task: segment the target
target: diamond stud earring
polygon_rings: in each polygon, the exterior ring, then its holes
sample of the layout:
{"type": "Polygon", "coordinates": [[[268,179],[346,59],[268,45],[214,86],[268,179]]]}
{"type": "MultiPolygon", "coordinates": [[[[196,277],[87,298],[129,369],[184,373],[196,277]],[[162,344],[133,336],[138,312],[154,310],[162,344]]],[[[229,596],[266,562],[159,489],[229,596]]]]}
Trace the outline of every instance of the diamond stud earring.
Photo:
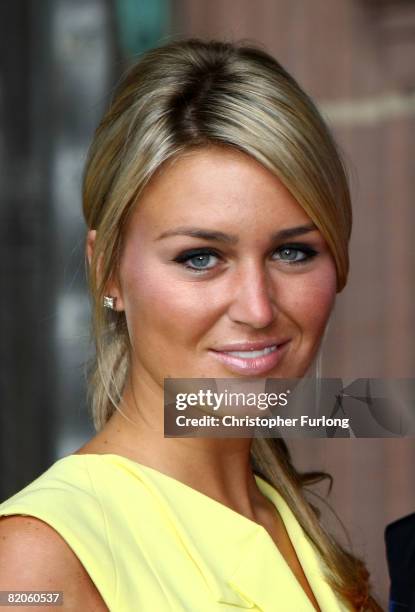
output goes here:
{"type": "Polygon", "coordinates": [[[116,305],[117,297],[109,296],[104,296],[103,301],[103,306],[112,310],[116,310],[116,305]]]}

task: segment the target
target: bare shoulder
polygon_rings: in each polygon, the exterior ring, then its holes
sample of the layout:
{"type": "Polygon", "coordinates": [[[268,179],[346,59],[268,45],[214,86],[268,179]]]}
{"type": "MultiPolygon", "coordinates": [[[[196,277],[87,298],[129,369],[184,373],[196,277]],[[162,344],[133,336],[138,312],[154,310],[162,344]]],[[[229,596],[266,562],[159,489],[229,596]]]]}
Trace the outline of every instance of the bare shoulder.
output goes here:
{"type": "MultiPolygon", "coordinates": [[[[63,591],[64,604],[57,607],[53,606],[41,607],[36,605],[36,610],[50,611],[52,609],[63,611],[87,610],[92,612],[108,612],[108,609],[90,577],[76,555],[65,541],[53,528],[43,521],[34,517],[23,515],[0,516],[0,591],[63,591]]],[[[19,610],[32,610],[33,606],[19,606],[19,610]]],[[[2,607],[2,610],[15,610],[15,607],[2,607]]]]}

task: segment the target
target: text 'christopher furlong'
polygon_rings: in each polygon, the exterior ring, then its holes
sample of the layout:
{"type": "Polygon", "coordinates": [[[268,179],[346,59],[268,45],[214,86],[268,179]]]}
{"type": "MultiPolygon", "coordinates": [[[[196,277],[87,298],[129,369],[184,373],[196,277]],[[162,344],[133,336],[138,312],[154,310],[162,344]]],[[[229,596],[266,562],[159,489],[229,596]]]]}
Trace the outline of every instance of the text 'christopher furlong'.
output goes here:
{"type": "Polygon", "coordinates": [[[176,424],[181,427],[217,427],[221,426],[230,427],[265,427],[269,428],[280,427],[340,427],[344,429],[349,428],[349,418],[310,417],[304,414],[300,417],[290,418],[284,418],[278,415],[270,418],[257,416],[253,417],[250,416],[238,417],[234,415],[227,415],[222,417],[218,417],[210,415],[204,415],[200,417],[188,417],[181,415],[176,418],[176,424]]]}

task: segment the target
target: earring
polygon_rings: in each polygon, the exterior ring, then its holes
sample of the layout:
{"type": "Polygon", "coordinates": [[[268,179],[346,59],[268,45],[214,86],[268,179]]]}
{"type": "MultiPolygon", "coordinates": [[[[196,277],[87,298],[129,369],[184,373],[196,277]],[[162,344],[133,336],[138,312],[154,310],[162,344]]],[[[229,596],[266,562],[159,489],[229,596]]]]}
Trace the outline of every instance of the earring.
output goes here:
{"type": "Polygon", "coordinates": [[[103,301],[103,306],[112,310],[116,310],[116,305],[117,297],[111,296],[104,296],[103,301]]]}

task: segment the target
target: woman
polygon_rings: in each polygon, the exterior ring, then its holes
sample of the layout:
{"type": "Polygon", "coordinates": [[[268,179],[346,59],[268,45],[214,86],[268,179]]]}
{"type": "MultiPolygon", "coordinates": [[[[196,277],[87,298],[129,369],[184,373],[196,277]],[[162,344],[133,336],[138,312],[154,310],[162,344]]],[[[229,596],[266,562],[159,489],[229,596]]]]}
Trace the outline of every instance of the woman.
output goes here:
{"type": "Polygon", "coordinates": [[[239,44],[191,39],[171,43],[147,52],[123,79],[91,146],[84,179],[84,212],[88,228],[87,249],[97,364],[91,375],[91,396],[96,435],[77,452],[56,462],[46,473],[0,506],[2,543],[0,557],[8,569],[0,580],[1,590],[64,590],[64,609],[229,611],[238,608],[291,611],[381,610],[369,593],[368,574],[362,562],[345,551],[325,532],[303,489],[323,475],[297,473],[282,440],[239,438],[163,438],[163,382],[165,378],[303,377],[314,360],[338,292],[346,285],[351,217],[349,193],[343,167],[329,132],[310,99],[276,61],[260,49],[239,44]]]}

